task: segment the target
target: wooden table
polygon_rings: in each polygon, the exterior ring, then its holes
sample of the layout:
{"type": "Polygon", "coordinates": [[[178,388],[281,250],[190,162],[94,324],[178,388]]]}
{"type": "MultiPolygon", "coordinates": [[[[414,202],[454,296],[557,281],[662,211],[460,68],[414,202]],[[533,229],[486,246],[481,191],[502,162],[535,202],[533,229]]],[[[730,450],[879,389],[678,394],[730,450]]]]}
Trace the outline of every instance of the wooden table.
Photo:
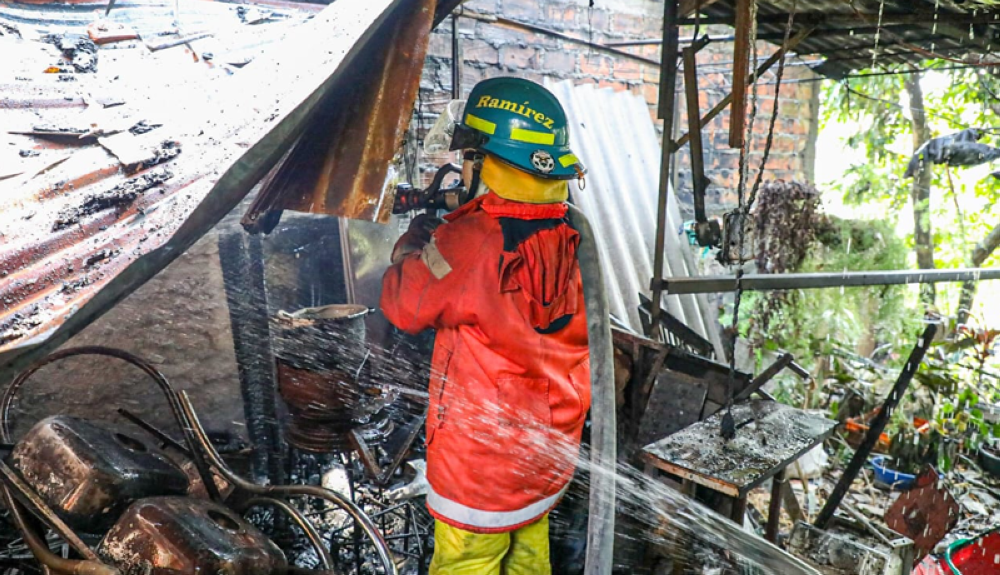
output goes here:
{"type": "Polygon", "coordinates": [[[777,519],[780,509],[784,469],[830,436],[838,423],[774,401],[753,400],[733,406],[732,412],[737,426],[736,438],[727,442],[720,437],[721,412],[643,448],[642,458],[653,467],[731,497],[734,501],[731,517],[742,524],[747,494],[774,476],[767,534],[773,539],[777,531],[777,519]]]}

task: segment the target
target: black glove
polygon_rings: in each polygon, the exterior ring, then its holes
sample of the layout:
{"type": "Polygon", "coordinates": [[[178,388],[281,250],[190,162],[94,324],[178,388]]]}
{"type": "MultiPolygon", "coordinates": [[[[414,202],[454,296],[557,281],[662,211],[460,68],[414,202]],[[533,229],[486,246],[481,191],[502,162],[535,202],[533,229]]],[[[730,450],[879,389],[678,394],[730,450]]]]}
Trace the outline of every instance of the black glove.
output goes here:
{"type": "Polygon", "coordinates": [[[444,220],[428,214],[420,214],[412,219],[407,231],[399,239],[394,246],[391,258],[391,263],[396,263],[408,254],[419,251],[429,242],[434,231],[437,227],[444,223],[444,220]]]}

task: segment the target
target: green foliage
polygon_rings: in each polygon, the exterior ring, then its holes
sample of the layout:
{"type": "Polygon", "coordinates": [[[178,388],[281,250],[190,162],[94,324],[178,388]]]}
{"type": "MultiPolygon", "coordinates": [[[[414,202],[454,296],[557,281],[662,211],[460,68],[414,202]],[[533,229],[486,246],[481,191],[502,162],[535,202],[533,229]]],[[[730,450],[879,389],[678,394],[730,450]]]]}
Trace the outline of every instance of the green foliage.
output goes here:
{"type": "MultiPolygon", "coordinates": [[[[832,187],[846,205],[882,211],[892,219],[909,218],[911,180],[902,178],[914,146],[911,119],[912,113],[905,89],[906,75],[878,75],[826,83],[822,91],[821,128],[846,125],[851,128],[843,142],[848,148],[859,151],[863,161],[844,167],[843,177],[837,179],[832,187]]],[[[967,264],[970,251],[1000,220],[995,205],[998,197],[996,180],[986,176],[986,169],[974,186],[962,181],[963,169],[932,166],[932,196],[929,208],[935,247],[935,262],[938,267],[960,267],[967,264]]],[[[969,127],[991,129],[981,142],[998,145],[996,126],[1000,128],[1000,80],[980,69],[954,69],[954,62],[928,61],[922,67],[933,71],[924,73],[924,105],[932,137],[947,135],[969,127]]],[[[939,286],[939,307],[958,301],[954,286],[939,286]]],[[[883,69],[859,71],[860,75],[898,70],[891,66],[883,69]]],[[[912,229],[902,230],[912,246],[912,229]]]]}
{"type": "MultiPolygon", "coordinates": [[[[788,350],[808,364],[811,357],[827,356],[844,348],[852,353],[863,338],[871,339],[874,347],[904,345],[912,345],[912,334],[916,332],[917,325],[904,288],[899,285],[790,291],[782,295],[786,303],[774,315],[774,319],[765,331],[755,324],[755,339],[762,347],[788,350]]],[[[809,255],[794,271],[814,272],[905,269],[908,247],[894,232],[892,223],[878,220],[843,220],[827,216],[822,230],[809,255]]],[[[774,294],[753,294],[754,308],[758,308],[774,294]]]]}

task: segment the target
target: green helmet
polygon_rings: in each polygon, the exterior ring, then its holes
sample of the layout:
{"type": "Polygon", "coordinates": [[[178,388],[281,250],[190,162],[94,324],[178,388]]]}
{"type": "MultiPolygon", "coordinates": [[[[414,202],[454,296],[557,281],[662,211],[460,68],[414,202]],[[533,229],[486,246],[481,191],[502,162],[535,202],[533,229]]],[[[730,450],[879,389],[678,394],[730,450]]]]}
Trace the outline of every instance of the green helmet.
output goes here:
{"type": "Polygon", "coordinates": [[[573,179],[585,173],[585,168],[569,147],[569,137],[566,115],[560,103],[551,92],[536,83],[519,78],[502,77],[484,80],[474,87],[466,103],[461,121],[456,127],[451,143],[451,150],[473,148],[492,155],[517,168],[543,178],[560,179],[573,179]]]}

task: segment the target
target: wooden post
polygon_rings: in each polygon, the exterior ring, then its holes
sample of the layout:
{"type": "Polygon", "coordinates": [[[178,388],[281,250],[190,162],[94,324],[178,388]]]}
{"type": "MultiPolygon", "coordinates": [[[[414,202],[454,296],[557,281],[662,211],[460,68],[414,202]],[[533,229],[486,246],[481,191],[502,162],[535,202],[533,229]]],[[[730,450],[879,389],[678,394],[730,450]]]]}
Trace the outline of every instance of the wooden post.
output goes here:
{"type": "Polygon", "coordinates": [[[730,127],[729,144],[731,148],[742,148],[745,140],[746,106],[746,96],[748,81],[750,53],[751,9],[751,3],[755,0],[736,0],[735,7],[735,37],[733,57],[733,92],[732,106],[730,114],[730,127]]]}
{"type": "Polygon", "coordinates": [[[765,531],[765,539],[773,543],[776,543],[780,525],[780,518],[782,506],[782,495],[783,491],[786,487],[784,476],[784,470],[777,473],[772,479],[772,486],[769,504],[767,520],[765,531]]]}
{"type": "MultiPolygon", "coordinates": [[[[678,17],[678,0],[664,0],[664,8],[658,110],[658,117],[663,120],[658,206],[653,268],[653,279],[662,279],[665,253],[665,240],[669,186],[672,169],[672,158],[673,150],[670,144],[673,131],[676,89],[678,38],[679,31],[676,24],[678,17]]],[[[650,337],[658,329],[661,310],[662,289],[661,282],[654,282],[652,288],[651,316],[650,327],[650,337]]]]}
{"type": "Polygon", "coordinates": [[[690,141],[690,153],[695,216],[698,223],[707,221],[705,209],[705,194],[708,182],[705,173],[703,144],[701,130],[699,96],[696,56],[698,49],[694,46],[689,46],[682,51],[682,55],[684,70],[684,82],[690,141]]]}

